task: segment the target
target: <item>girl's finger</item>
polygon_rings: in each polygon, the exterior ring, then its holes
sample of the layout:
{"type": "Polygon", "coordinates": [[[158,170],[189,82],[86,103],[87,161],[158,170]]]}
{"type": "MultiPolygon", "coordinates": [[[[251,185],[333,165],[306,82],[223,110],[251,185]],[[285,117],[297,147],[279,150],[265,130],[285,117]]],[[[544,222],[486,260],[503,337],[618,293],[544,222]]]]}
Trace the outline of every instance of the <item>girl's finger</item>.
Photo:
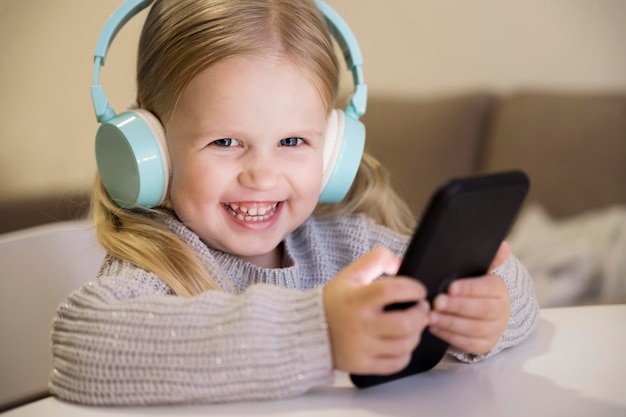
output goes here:
{"type": "Polygon", "coordinates": [[[482,277],[458,279],[452,282],[448,288],[448,294],[452,296],[459,297],[497,298],[505,296],[508,292],[506,285],[500,277],[494,274],[488,274],[482,277]]]}
{"type": "Polygon", "coordinates": [[[495,344],[493,341],[487,338],[479,337],[474,337],[462,334],[454,333],[442,328],[432,326],[429,330],[432,334],[444,340],[456,349],[472,354],[478,355],[487,353],[492,349],[495,344]]]}
{"type": "Polygon", "coordinates": [[[499,298],[486,298],[450,296],[445,294],[440,294],[435,299],[433,303],[433,310],[446,314],[462,316],[469,318],[487,320],[493,320],[498,319],[505,311],[507,303],[499,298]]]}
{"type": "Polygon", "coordinates": [[[410,278],[399,277],[381,279],[359,289],[363,302],[369,304],[378,310],[390,304],[412,302],[417,302],[425,299],[426,295],[426,288],[418,281],[410,278]]]}
{"type": "Polygon", "coordinates": [[[342,272],[342,276],[347,276],[356,283],[366,285],[383,275],[395,275],[400,265],[401,260],[394,253],[387,249],[382,247],[377,247],[348,265],[342,272]]]}
{"type": "Polygon", "coordinates": [[[434,312],[430,314],[429,326],[432,328],[438,328],[457,335],[469,337],[488,337],[491,333],[491,329],[495,327],[495,322],[488,320],[483,320],[434,312]]]}

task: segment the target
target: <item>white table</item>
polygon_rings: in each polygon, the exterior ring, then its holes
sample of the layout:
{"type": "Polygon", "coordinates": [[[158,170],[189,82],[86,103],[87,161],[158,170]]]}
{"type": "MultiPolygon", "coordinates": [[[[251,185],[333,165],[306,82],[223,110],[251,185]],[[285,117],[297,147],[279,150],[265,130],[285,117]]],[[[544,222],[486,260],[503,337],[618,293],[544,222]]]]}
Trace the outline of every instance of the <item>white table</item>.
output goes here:
{"type": "Polygon", "coordinates": [[[142,407],[130,408],[88,407],[68,404],[51,397],[9,411],[2,416],[18,417],[43,416],[50,417],[173,416],[322,416],[500,416],[604,416],[626,416],[626,305],[611,305],[562,308],[542,310],[540,323],[536,332],[522,344],[481,363],[469,365],[446,359],[429,372],[363,390],[353,389],[346,375],[339,374],[335,386],[317,389],[297,398],[282,401],[194,406],[142,407]]]}

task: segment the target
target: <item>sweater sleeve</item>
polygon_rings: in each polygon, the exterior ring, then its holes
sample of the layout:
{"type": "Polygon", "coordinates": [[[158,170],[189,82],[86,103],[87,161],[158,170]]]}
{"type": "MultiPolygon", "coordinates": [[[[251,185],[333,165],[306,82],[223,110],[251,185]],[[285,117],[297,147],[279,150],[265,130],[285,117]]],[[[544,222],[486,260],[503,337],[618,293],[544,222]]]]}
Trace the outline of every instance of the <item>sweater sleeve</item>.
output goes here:
{"type": "Polygon", "coordinates": [[[537,325],[539,309],[532,278],[526,269],[517,258],[511,255],[506,262],[492,272],[501,277],[504,281],[508,289],[511,302],[511,312],[506,329],[498,343],[490,352],[480,355],[475,355],[461,352],[451,348],[448,352],[461,361],[474,363],[494,355],[502,350],[516,345],[528,337],[537,325]]]}
{"type": "Polygon", "coordinates": [[[49,385],[51,392],[61,398],[73,402],[98,405],[119,405],[201,403],[272,399],[299,395],[312,387],[333,383],[332,362],[320,287],[305,292],[266,284],[252,285],[242,294],[212,291],[188,298],[164,294],[162,281],[146,275],[140,287],[134,286],[130,292],[120,290],[120,283],[109,277],[92,282],[71,294],[59,308],[52,329],[53,370],[49,385]]]}

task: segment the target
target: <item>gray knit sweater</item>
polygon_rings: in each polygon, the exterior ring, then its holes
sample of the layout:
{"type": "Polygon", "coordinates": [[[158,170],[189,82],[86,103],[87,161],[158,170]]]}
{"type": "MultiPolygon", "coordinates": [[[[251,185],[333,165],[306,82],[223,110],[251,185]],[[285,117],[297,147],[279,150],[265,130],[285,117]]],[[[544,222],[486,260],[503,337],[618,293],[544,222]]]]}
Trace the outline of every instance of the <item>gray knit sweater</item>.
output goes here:
{"type": "MultiPolygon", "coordinates": [[[[311,219],[286,239],[284,267],[279,269],[265,269],[243,261],[231,255],[208,248],[197,236],[174,218],[167,217],[163,220],[203,261],[210,274],[226,290],[209,291],[193,297],[175,297],[170,288],[155,275],[125,261],[107,257],[96,280],[73,292],[59,308],[53,324],[52,337],[53,370],[49,385],[52,393],[69,401],[90,404],[145,404],[200,403],[274,399],[298,395],[313,387],[333,383],[333,367],[322,297],[322,286],[348,264],[376,246],[385,246],[400,256],[406,248],[407,238],[376,224],[365,216],[351,216],[335,220],[322,221],[311,219]]],[[[476,361],[518,343],[530,333],[536,322],[538,310],[531,278],[515,258],[511,257],[497,272],[507,282],[512,304],[512,314],[506,331],[499,343],[490,353],[479,357],[452,352],[459,360],[476,361]]]]}

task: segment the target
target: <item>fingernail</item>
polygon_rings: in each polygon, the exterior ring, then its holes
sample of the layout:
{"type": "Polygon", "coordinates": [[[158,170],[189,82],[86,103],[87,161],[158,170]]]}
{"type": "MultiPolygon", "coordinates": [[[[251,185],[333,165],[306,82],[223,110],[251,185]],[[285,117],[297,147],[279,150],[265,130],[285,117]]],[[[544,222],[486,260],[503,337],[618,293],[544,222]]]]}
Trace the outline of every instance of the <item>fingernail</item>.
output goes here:
{"type": "Polygon", "coordinates": [[[444,310],[447,306],[448,302],[448,298],[445,294],[441,294],[436,297],[434,304],[435,304],[435,309],[440,310],[444,310]]]}

